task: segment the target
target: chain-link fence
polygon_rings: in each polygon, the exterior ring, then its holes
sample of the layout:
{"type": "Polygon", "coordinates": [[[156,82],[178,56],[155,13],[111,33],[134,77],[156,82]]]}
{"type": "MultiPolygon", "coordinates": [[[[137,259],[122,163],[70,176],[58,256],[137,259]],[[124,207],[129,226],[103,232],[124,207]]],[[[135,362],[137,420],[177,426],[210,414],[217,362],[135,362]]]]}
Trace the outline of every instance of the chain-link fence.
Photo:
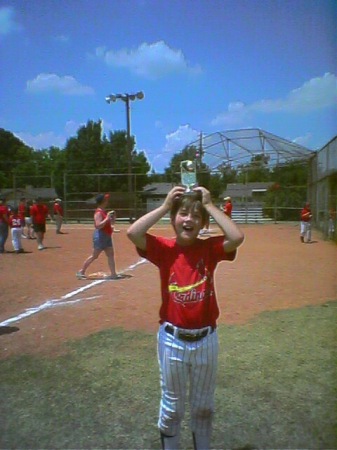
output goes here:
{"type": "Polygon", "coordinates": [[[325,238],[337,240],[336,228],[337,192],[337,135],[326,145],[314,155],[310,162],[309,171],[309,196],[312,208],[315,226],[324,234],[325,238]]]}
{"type": "MultiPolygon", "coordinates": [[[[270,200],[267,192],[262,201],[258,202],[245,199],[234,204],[234,218],[236,212],[236,220],[245,223],[273,221],[300,221],[300,213],[305,201],[309,200],[312,208],[314,225],[323,233],[326,238],[336,239],[337,180],[337,136],[312,157],[309,163],[309,181],[308,186],[285,186],[279,187],[277,193],[273,192],[270,200]]],[[[156,176],[156,190],[149,184],[144,190],[144,174],[134,174],[71,174],[65,173],[63,177],[63,192],[58,191],[58,195],[62,197],[65,217],[65,221],[74,221],[81,222],[92,221],[93,213],[95,206],[95,197],[102,192],[109,192],[111,200],[110,204],[117,214],[117,220],[124,221],[133,221],[160,204],[164,199],[171,185],[170,183],[163,183],[160,176],[156,176]]],[[[15,178],[12,193],[14,200],[25,193],[24,187],[20,183],[20,178],[15,178]]],[[[220,197],[213,200],[220,207],[222,200],[220,197]]],[[[40,188],[39,195],[47,199],[43,194],[40,188]]],[[[49,196],[50,205],[54,199],[49,196]]],[[[52,176],[50,190],[51,190],[53,182],[52,176]]],[[[34,198],[32,193],[30,198],[34,198]]]]}

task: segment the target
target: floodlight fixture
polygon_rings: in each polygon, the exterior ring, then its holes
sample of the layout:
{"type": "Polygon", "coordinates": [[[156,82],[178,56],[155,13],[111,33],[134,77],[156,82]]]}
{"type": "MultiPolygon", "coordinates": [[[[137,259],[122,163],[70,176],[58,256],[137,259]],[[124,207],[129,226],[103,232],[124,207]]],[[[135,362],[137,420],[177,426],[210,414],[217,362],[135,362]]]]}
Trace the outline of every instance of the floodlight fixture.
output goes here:
{"type": "Polygon", "coordinates": [[[105,97],[106,102],[109,104],[118,100],[124,101],[126,106],[126,113],[127,135],[127,140],[128,162],[128,189],[129,193],[132,193],[132,160],[131,137],[131,128],[130,105],[130,101],[138,100],[142,100],[144,97],[144,92],[140,91],[136,93],[112,94],[105,97]]]}
{"type": "Polygon", "coordinates": [[[117,100],[116,96],[112,94],[112,95],[107,96],[105,99],[107,103],[115,102],[117,100]]]}
{"type": "Polygon", "coordinates": [[[115,102],[119,99],[122,100],[127,103],[127,102],[137,100],[135,99],[140,100],[144,99],[144,92],[140,91],[139,92],[130,94],[129,93],[119,94],[111,94],[106,97],[105,98],[106,102],[110,104],[111,102],[115,102]]]}

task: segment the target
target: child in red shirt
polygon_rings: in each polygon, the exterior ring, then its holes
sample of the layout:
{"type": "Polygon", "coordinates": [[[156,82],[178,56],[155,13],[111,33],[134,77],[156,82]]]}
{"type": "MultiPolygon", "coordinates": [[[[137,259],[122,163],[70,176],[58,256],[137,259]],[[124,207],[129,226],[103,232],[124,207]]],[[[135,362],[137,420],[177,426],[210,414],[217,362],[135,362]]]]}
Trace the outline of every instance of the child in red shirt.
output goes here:
{"type": "Polygon", "coordinates": [[[114,246],[112,236],[116,216],[114,211],[107,212],[106,209],[109,203],[110,194],[99,194],[96,198],[96,203],[97,207],[94,214],[94,219],[95,229],[93,235],[93,248],[92,253],[84,262],[81,269],[76,274],[77,279],[85,279],[86,277],[85,273],[88,268],[99,256],[104,251],[107,257],[110,273],[109,279],[117,279],[124,278],[124,275],[116,273],[116,267],[114,246]]]}
{"type": "Polygon", "coordinates": [[[300,239],[302,243],[306,243],[304,242],[310,243],[311,241],[311,223],[312,215],[309,203],[306,203],[301,211],[301,215],[300,213],[301,218],[300,231],[300,239]]]}
{"type": "Polygon", "coordinates": [[[43,203],[42,198],[38,197],[35,204],[34,203],[30,209],[30,212],[32,219],[33,228],[37,238],[38,250],[44,250],[45,248],[43,244],[45,234],[46,230],[46,221],[48,217],[50,220],[49,210],[47,206],[43,203]]]}
{"type": "Polygon", "coordinates": [[[160,272],[161,288],[160,326],[158,336],[158,351],[162,392],[158,425],[161,435],[163,450],[179,449],[179,437],[186,399],[188,381],[190,386],[190,409],[194,448],[209,450],[214,406],[214,396],[218,351],[218,341],[216,329],[216,323],[219,313],[214,284],[214,272],[218,263],[225,260],[230,261],[235,260],[237,247],[243,242],[244,236],[236,224],[212,203],[209,191],[202,187],[193,188],[194,193],[185,195],[184,187],[176,186],[168,194],[163,204],[139,219],[128,229],[128,237],[136,246],[138,253],[157,266],[160,272]],[[175,238],[169,239],[149,234],[148,230],[157,222],[170,211],[171,223],[175,232],[175,238]],[[221,236],[212,236],[205,240],[198,238],[198,234],[206,222],[210,214],[221,229],[221,236]]]}
{"type": "Polygon", "coordinates": [[[225,203],[223,207],[223,210],[226,215],[231,218],[232,216],[232,210],[233,206],[232,204],[231,197],[224,197],[225,203]]]}
{"type": "Polygon", "coordinates": [[[63,221],[63,208],[61,203],[61,199],[57,198],[56,198],[54,202],[53,209],[53,214],[56,225],[56,234],[62,234],[61,229],[63,221]]]}
{"type": "Polygon", "coordinates": [[[22,234],[22,223],[23,221],[19,212],[18,211],[18,207],[13,207],[11,215],[10,213],[9,222],[9,226],[11,231],[12,243],[15,253],[23,253],[24,251],[22,247],[22,240],[21,242],[22,234]]]}

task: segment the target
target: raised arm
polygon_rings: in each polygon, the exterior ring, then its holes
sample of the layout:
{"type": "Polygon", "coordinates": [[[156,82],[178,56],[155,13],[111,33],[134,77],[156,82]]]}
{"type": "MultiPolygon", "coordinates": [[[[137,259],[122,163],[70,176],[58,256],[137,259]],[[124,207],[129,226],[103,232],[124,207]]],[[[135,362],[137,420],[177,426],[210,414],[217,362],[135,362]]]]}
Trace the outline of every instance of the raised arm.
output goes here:
{"type": "Polygon", "coordinates": [[[223,246],[225,251],[229,252],[233,251],[241,245],[244,239],[244,235],[238,226],[225,214],[217,207],[212,203],[211,196],[208,190],[202,187],[198,187],[193,190],[201,191],[202,195],[202,199],[203,205],[207,212],[211,215],[218,225],[223,232],[225,236],[223,246]]]}
{"type": "Polygon", "coordinates": [[[127,233],[128,238],[139,248],[146,251],[146,234],[150,228],[154,225],[166,214],[170,211],[173,201],[177,197],[183,194],[185,190],[184,187],[179,186],[175,186],[168,194],[163,204],[154,210],[146,214],[140,218],[136,221],[128,228],[127,233]]]}

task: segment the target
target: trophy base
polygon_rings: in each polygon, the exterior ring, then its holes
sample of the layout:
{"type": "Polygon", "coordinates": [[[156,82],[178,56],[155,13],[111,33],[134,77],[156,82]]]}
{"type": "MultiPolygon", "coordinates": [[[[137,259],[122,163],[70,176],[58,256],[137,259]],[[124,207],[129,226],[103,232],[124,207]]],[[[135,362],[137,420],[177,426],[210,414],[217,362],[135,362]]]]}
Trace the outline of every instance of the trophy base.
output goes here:
{"type": "MultiPolygon", "coordinates": [[[[184,191],[183,196],[194,197],[195,200],[202,200],[202,193],[199,191],[195,191],[190,188],[186,188],[185,193],[184,191]]],[[[196,187],[197,185],[193,186],[196,187]]]]}

